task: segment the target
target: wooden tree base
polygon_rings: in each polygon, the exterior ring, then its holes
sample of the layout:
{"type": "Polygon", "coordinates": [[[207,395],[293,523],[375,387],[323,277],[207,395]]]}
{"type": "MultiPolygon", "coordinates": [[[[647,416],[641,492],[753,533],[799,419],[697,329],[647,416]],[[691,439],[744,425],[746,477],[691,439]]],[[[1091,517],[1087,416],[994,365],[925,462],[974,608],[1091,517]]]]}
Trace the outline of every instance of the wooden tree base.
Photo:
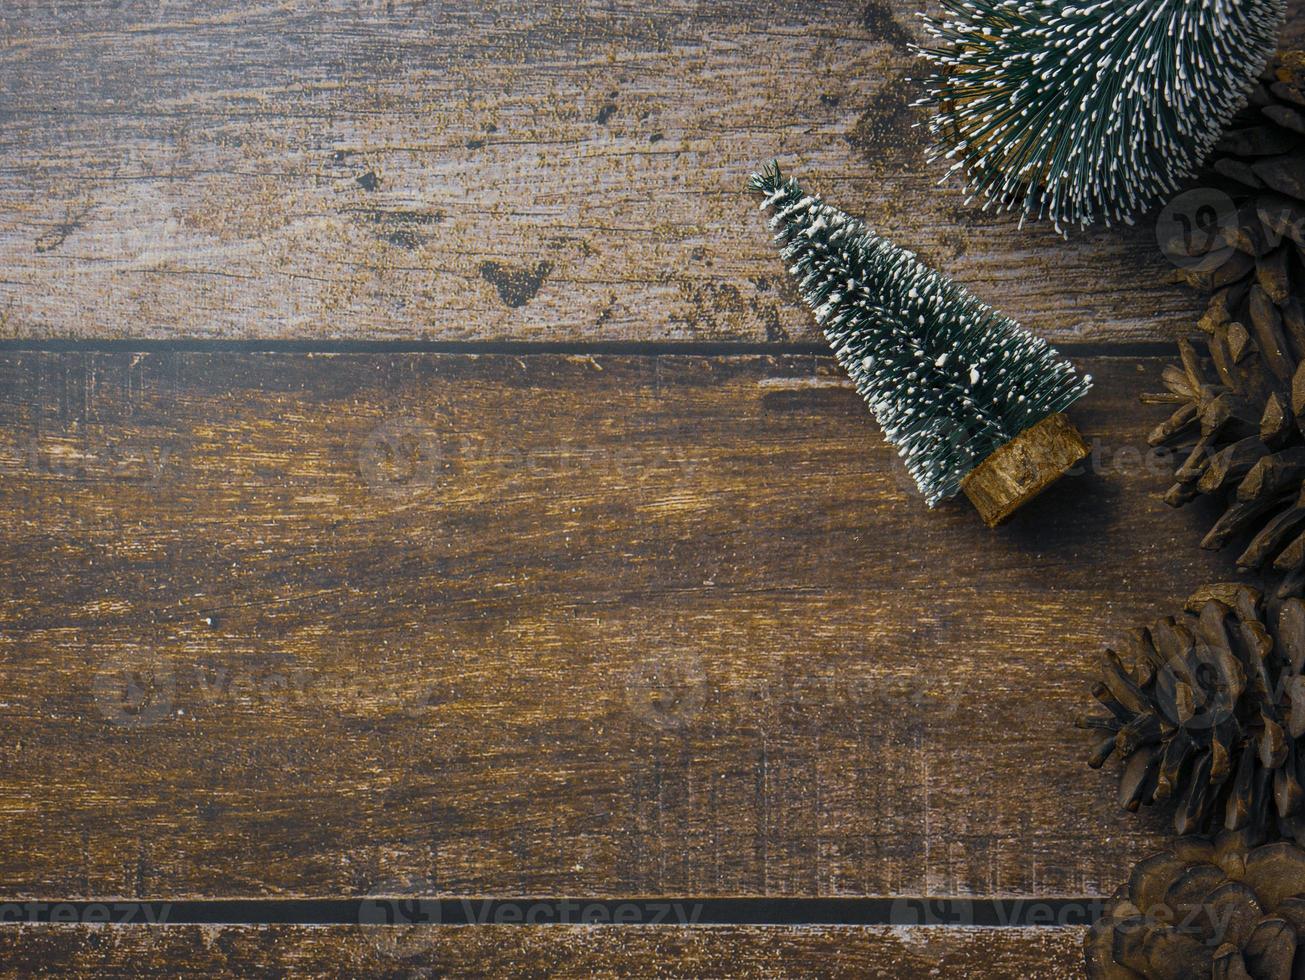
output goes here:
{"type": "Polygon", "coordinates": [[[960,486],[990,528],[1007,521],[1019,507],[1046,489],[1089,452],[1079,433],[1063,414],[1055,413],[1032,426],[995,451],[966,476],[960,486]]]}

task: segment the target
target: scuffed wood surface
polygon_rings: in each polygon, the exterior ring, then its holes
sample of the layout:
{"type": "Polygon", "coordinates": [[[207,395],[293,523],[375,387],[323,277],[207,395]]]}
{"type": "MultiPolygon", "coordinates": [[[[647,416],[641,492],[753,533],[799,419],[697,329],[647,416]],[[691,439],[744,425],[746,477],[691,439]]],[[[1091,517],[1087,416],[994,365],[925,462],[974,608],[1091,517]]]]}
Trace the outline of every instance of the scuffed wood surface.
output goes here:
{"type": "Polygon", "coordinates": [[[447,340],[802,341],[814,338],[743,186],[748,172],[776,155],[844,209],[859,214],[1036,330],[1060,339],[1128,340],[1190,331],[1198,301],[1170,283],[1149,222],[1061,241],[1045,224],[1026,228],[965,205],[957,187],[934,188],[945,168],[924,162],[912,82],[916,0],[518,2],[370,0],[318,4],[129,0],[111,3],[17,3],[0,13],[0,337],[418,338],[447,340]]]}
{"type": "MultiPolygon", "coordinates": [[[[1053,895],[1109,893],[1132,862],[1169,837],[1165,815],[1117,813],[1114,775],[1088,772],[1071,717],[1084,703],[1091,654],[1123,628],[1173,609],[1194,584],[1228,576],[1229,561],[1194,549],[1205,515],[1160,504],[1169,466],[1142,461],[1151,416],[1134,403],[1160,369],[1155,359],[1088,359],[1100,387],[1071,414],[1096,451],[1093,473],[1067,480],[997,533],[961,502],[928,514],[831,362],[804,358],[102,355],[0,354],[0,711],[0,898],[428,895],[1053,895]]],[[[816,339],[741,185],[770,156],[1033,328],[1060,340],[1135,341],[1188,332],[1199,300],[1165,278],[1149,224],[1061,240],[1048,228],[980,214],[924,160],[911,87],[914,0],[665,2],[105,2],[11,3],[0,15],[0,338],[208,338],[792,343],[816,339]]],[[[776,928],[1,926],[0,976],[59,975],[1066,976],[1079,970],[1081,929],[776,928]]],[[[1293,0],[1285,44],[1305,40],[1305,0],[1293,0]]]]}
{"type": "Polygon", "coordinates": [[[1099,387],[1070,414],[1097,454],[1096,473],[1067,478],[995,533],[961,500],[928,512],[831,359],[799,358],[12,354],[0,357],[0,727],[11,735],[0,747],[1,880],[8,896],[195,897],[400,893],[580,895],[1061,895],[1109,893],[1132,862],[1168,836],[1165,818],[1118,813],[1114,776],[1087,770],[1084,733],[1072,729],[1098,648],[1138,621],[1172,611],[1197,583],[1227,575],[1227,561],[1194,548],[1202,516],[1160,502],[1171,465],[1142,459],[1152,413],[1136,408],[1135,392],[1158,375],[1159,359],[1084,358],[1099,387]]]}
{"type": "Polygon", "coordinates": [[[254,975],[337,977],[525,977],[710,978],[743,977],[918,978],[926,975],[1021,980],[1067,977],[1081,972],[1082,928],[996,929],[777,927],[670,928],[485,926],[384,928],[275,926],[171,927],[0,926],[0,977],[27,977],[38,971],[68,977],[242,977],[254,975]]]}

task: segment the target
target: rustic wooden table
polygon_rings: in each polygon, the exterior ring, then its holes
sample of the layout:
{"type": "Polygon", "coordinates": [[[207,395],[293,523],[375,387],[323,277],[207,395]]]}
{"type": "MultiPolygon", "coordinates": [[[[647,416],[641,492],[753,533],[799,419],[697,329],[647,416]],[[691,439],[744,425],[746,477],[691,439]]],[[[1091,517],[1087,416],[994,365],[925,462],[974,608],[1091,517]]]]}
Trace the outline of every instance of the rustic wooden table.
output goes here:
{"type": "MultiPolygon", "coordinates": [[[[1118,813],[1112,778],[1085,769],[1083,734],[1074,730],[1094,652],[1126,627],[1173,610],[1195,585],[1231,574],[1231,557],[1195,548],[1204,516],[1164,506],[1165,469],[1142,455],[1157,413],[1137,407],[1200,301],[1170,279],[1148,223],[1073,237],[978,211],[925,160],[911,76],[915,1],[337,0],[325,4],[58,0],[0,7],[0,725],[0,918],[62,907],[71,921],[0,924],[0,974],[200,973],[753,975],[1065,975],[1078,970],[1081,927],[908,926],[906,895],[944,898],[958,920],[993,899],[1051,902],[1105,895],[1167,834],[1163,818],[1118,813]],[[799,308],[743,183],[770,156],[1059,345],[1099,382],[1073,416],[1097,450],[1094,465],[992,533],[961,502],[928,513],[799,308]],[[560,899],[728,899],[722,925],[378,924],[320,917],[371,895],[560,899]],[[219,921],[222,899],[258,900],[225,924],[97,924],[90,901],[179,903],[219,921]],[[884,899],[848,905],[863,924],[831,924],[817,898],[884,899]],[[793,920],[776,925],[754,899],[780,897],[793,920]]],[[[1287,40],[1305,35],[1296,0],[1287,40]]]]}

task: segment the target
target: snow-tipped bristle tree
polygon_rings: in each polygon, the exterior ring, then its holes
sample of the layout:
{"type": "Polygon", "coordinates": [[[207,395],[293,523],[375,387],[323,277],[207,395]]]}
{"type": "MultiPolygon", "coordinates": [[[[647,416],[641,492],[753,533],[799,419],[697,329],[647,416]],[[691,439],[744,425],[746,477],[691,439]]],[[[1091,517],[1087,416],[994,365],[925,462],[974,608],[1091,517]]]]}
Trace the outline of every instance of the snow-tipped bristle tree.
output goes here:
{"type": "Polygon", "coordinates": [[[751,178],[750,187],[764,196],[781,255],[836,356],[903,460],[930,507],[959,492],[970,473],[1022,434],[1039,427],[1040,439],[1026,440],[1023,472],[1000,494],[1008,497],[998,519],[1053,481],[1085,452],[1074,430],[1057,414],[1089,390],[1091,378],[1080,375],[1043,340],[1034,336],[954,282],[921,264],[913,254],[872,233],[862,222],[804,192],[796,180],[782,176],[776,163],[751,178]],[[1060,425],[1040,426],[1058,418],[1060,425]]]}
{"type": "Polygon", "coordinates": [[[1284,17],[1286,0],[942,0],[942,19],[924,18],[932,42],[921,51],[933,63],[922,104],[934,110],[930,122],[935,154],[956,160],[951,171],[964,170],[969,189],[1003,208],[1052,219],[1056,226],[1130,220],[1179,188],[1208,154],[1274,49],[1276,32],[1284,17]]]}

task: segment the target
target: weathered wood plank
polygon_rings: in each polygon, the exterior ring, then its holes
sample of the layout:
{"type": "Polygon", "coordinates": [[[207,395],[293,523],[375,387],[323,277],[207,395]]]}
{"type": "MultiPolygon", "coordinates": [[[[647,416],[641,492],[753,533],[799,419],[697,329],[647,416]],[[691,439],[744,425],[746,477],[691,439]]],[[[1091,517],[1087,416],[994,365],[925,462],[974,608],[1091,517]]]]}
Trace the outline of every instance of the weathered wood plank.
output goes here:
{"type": "Polygon", "coordinates": [[[1058,338],[1133,339],[1191,330],[1197,299],[1169,283],[1149,223],[1060,240],[1051,229],[980,214],[954,186],[934,188],[945,168],[924,162],[910,76],[917,0],[732,0],[728,2],[335,0],[326,4],[126,0],[112,3],[20,3],[0,12],[0,337],[370,337],[545,340],[805,340],[814,337],[809,318],[794,300],[744,185],[747,173],[775,155],[799,170],[815,188],[957,277],[1034,329],[1058,338]]]}
{"type": "Polygon", "coordinates": [[[1228,573],[1230,561],[1194,548],[1202,517],[1159,501],[1171,463],[1142,460],[1151,413],[1137,408],[1135,391],[1158,373],[1159,359],[1084,359],[1099,386],[1072,414],[1096,453],[1096,472],[1065,480],[997,533],[959,500],[929,513],[831,360],[809,358],[142,355],[8,353],[0,359],[0,726],[12,735],[0,747],[0,894],[41,896],[357,895],[391,890],[462,894],[920,894],[1059,895],[1112,890],[1127,864],[1166,836],[1163,820],[1117,813],[1112,779],[1082,768],[1086,744],[1069,719],[1084,704],[1090,654],[1141,618],[1167,613],[1197,583],[1228,573]]]}
{"type": "Polygon", "coordinates": [[[335,977],[690,977],[842,977],[915,978],[927,975],[998,978],[1062,978],[1081,973],[1081,928],[1000,929],[835,927],[725,927],[721,928],[506,926],[380,928],[276,926],[166,927],[4,926],[0,928],[0,978],[55,974],[68,977],[170,977],[192,975],[218,978],[257,975],[335,977]]]}
{"type": "Polygon", "coordinates": [[[8,354],[0,362],[0,691],[0,725],[12,735],[0,752],[0,891],[7,895],[172,896],[369,894],[388,889],[460,894],[1094,894],[1158,838],[1164,823],[1115,812],[1111,779],[1082,769],[1083,735],[1068,726],[1086,691],[1087,654],[1141,617],[1156,615],[1229,564],[1192,547],[1201,518],[1160,504],[1166,463],[1142,463],[1143,438],[1154,419],[1133,400],[1158,360],[1087,359],[1100,385],[1075,414],[1099,472],[1065,480],[1002,532],[988,532],[963,501],[928,512],[830,359],[8,354]]]}

